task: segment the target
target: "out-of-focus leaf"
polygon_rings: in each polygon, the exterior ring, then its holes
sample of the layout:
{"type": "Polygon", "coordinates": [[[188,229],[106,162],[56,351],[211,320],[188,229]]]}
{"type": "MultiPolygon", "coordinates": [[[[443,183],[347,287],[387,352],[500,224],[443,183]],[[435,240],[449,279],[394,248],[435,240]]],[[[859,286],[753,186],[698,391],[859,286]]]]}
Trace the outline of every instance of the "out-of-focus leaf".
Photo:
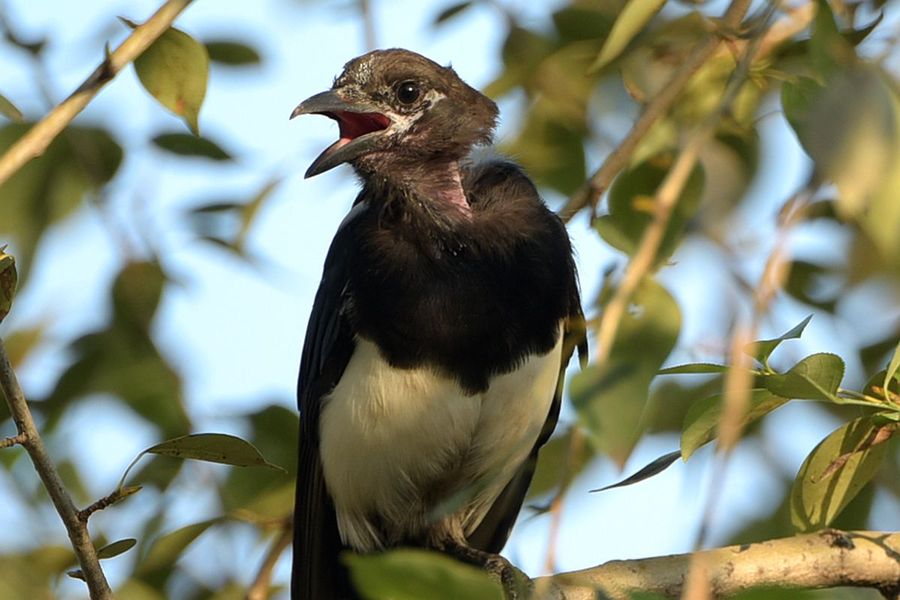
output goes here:
{"type": "Polygon", "coordinates": [[[729,366],[710,363],[689,363],[687,364],[674,366],[661,369],[658,373],[660,375],[683,374],[701,374],[724,373],[729,370],[729,366]]]}
{"type": "Polygon", "coordinates": [[[20,123],[24,121],[24,117],[20,110],[9,100],[0,93],[0,115],[2,115],[14,122],[20,123]]]}
{"type": "Polygon", "coordinates": [[[209,56],[205,46],[181,30],[170,28],[157,39],[145,52],[134,61],[135,70],[142,85],[150,94],[166,108],[183,119],[195,135],[199,135],[199,113],[206,93],[209,71],[209,56]]]}
{"type": "Polygon", "coordinates": [[[809,53],[814,69],[823,80],[829,78],[836,71],[854,64],[857,59],[854,48],[840,33],[827,0],[816,0],[817,11],[812,27],[812,35],[809,46],[809,53]]]}
{"type": "Polygon", "coordinates": [[[129,324],[141,331],[147,331],[159,305],[165,284],[165,275],[157,262],[131,262],[126,265],[119,274],[114,283],[112,292],[115,321],[129,324]]]}
{"type": "Polygon", "coordinates": [[[435,25],[439,25],[444,23],[459,15],[464,11],[472,6],[473,2],[471,1],[464,1],[452,4],[443,9],[439,14],[435,16],[433,23],[435,25]]]}
{"type": "Polygon", "coordinates": [[[165,595],[153,586],[147,584],[137,579],[130,579],[115,590],[116,598],[122,600],[168,600],[165,595]]]}
{"type": "Polygon", "coordinates": [[[820,442],[805,460],[797,475],[791,491],[791,518],[794,525],[799,531],[808,531],[828,526],[834,519],[876,473],[882,462],[887,450],[887,444],[866,445],[879,428],[874,425],[871,415],[853,420],[833,432],[820,442]],[[832,467],[835,459],[850,454],[837,469],[832,467]]]}
{"type": "Polygon", "coordinates": [[[244,509],[255,513],[260,516],[268,516],[274,518],[290,510],[292,494],[268,497],[281,491],[295,477],[297,438],[299,429],[297,413],[282,406],[272,404],[249,416],[253,434],[248,438],[269,461],[287,467],[288,475],[268,469],[234,469],[229,472],[225,484],[220,488],[225,509],[229,511],[244,509]]]}
{"type": "Polygon", "coordinates": [[[210,61],[229,66],[242,66],[255,65],[261,63],[261,57],[256,49],[246,44],[229,40],[212,40],[204,42],[210,61]]]}
{"type": "Polygon", "coordinates": [[[549,38],[528,29],[513,25],[509,30],[501,51],[501,55],[503,62],[503,70],[499,76],[484,88],[484,93],[493,98],[499,98],[522,84],[527,92],[532,88],[531,79],[541,61],[555,49],[555,45],[549,38]]]}
{"type": "Polygon", "coordinates": [[[236,436],[216,433],[202,433],[184,436],[162,442],[146,449],[144,453],[155,454],[184,459],[192,459],[244,467],[258,466],[281,470],[278,466],[268,462],[252,444],[236,436]]]}
{"type": "MultiPolygon", "coordinates": [[[[98,189],[115,175],[121,163],[123,154],[121,147],[105,129],[70,126],[53,141],[41,156],[31,160],[0,186],[0,197],[3,203],[3,216],[0,220],[0,239],[12,241],[17,257],[20,285],[24,285],[35,248],[46,228],[74,212],[80,205],[86,193],[98,189]]],[[[8,150],[34,123],[13,123],[0,128],[0,154],[8,150]]]]}
{"type": "MultiPolygon", "coordinates": [[[[685,418],[681,442],[681,452],[684,460],[688,460],[693,453],[699,448],[715,438],[722,412],[723,395],[717,394],[698,401],[691,406],[685,418]]],[[[786,403],[787,399],[775,395],[764,389],[753,389],[750,393],[749,405],[746,413],[741,421],[744,426],[771,412],[786,403]]]]}
{"type": "MultiPolygon", "coordinates": [[[[653,221],[655,192],[664,179],[674,159],[672,154],[667,153],[652,158],[643,163],[620,174],[611,187],[609,195],[609,214],[596,219],[594,226],[607,243],[627,254],[633,254],[639,245],[646,227],[653,221]]],[[[687,223],[697,210],[704,185],[703,169],[697,165],[691,174],[672,212],[665,235],[657,254],[656,262],[664,261],[673,253],[682,237],[687,223]]]]}
{"type": "Polygon", "coordinates": [[[551,113],[550,107],[543,103],[534,107],[527,115],[525,124],[516,139],[501,146],[514,155],[538,184],[550,187],[568,195],[575,191],[584,181],[586,176],[583,133],[561,123],[551,113]]]}
{"type": "Polygon", "coordinates": [[[812,315],[808,315],[805,319],[783,334],[775,338],[755,341],[747,346],[744,350],[744,352],[756,359],[761,364],[768,368],[768,358],[772,353],[783,341],[791,339],[799,339],[812,317],[812,315]]]}
{"type": "Polygon", "coordinates": [[[432,600],[454,600],[465,598],[484,600],[502,600],[503,594],[500,585],[480,569],[457,561],[444,554],[422,550],[401,549],[371,555],[345,554],[343,559],[349,567],[355,588],[367,600],[418,600],[425,598],[432,600]]]}
{"type": "Polygon", "coordinates": [[[57,423],[70,403],[96,393],[111,394],[122,399],[129,407],[158,428],[166,438],[183,435],[190,430],[190,422],[184,409],[179,376],[160,354],[151,337],[149,329],[159,303],[166,279],[158,264],[149,262],[127,264],[113,283],[113,315],[111,323],[104,329],[84,336],[72,344],[71,350],[74,360],[59,379],[54,390],[42,404],[49,429],[57,423]]]}
{"type": "Polygon", "coordinates": [[[868,208],[873,198],[891,176],[890,170],[900,164],[900,139],[895,97],[882,78],[873,68],[859,68],[851,71],[840,72],[831,78],[810,109],[805,134],[800,139],[815,164],[818,173],[835,184],[839,191],[837,206],[839,213],[846,218],[855,218],[868,208]]]}
{"type": "Polygon", "coordinates": [[[605,452],[620,466],[624,464],[643,431],[645,410],[651,381],[675,344],[681,324],[681,317],[677,304],[665,288],[649,277],[643,281],[632,299],[632,310],[623,316],[609,359],[604,366],[591,365],[573,377],[570,387],[570,396],[582,423],[589,433],[595,447],[605,452]]]}
{"type": "Polygon", "coordinates": [[[9,313],[11,309],[17,286],[18,276],[14,257],[5,253],[5,245],[0,248],[0,322],[2,322],[9,313]]]}
{"type": "Polygon", "coordinates": [[[43,339],[46,329],[46,323],[42,322],[33,327],[21,329],[17,329],[5,335],[4,342],[9,359],[14,369],[18,369],[24,362],[43,339]]]}
{"type": "Polygon", "coordinates": [[[225,161],[232,160],[231,156],[217,144],[207,138],[181,133],[169,133],[158,135],[151,140],[159,148],[178,155],[208,158],[217,161],[225,161]]]}
{"type": "Polygon", "coordinates": [[[158,584],[165,581],[167,574],[184,552],[196,539],[213,525],[219,523],[222,519],[211,519],[183,527],[157,538],[150,546],[145,556],[139,561],[135,571],[136,576],[152,584],[158,584]]]}
{"type": "Polygon", "coordinates": [[[803,399],[835,402],[837,390],[843,377],[845,366],[843,361],[839,356],[828,353],[817,353],[804,358],[783,374],[765,374],[758,381],[772,393],[787,399],[803,399]]]}
{"type": "Polygon", "coordinates": [[[590,492],[600,492],[616,488],[628,486],[638,483],[659,474],[673,464],[681,455],[681,451],[673,451],[662,456],[654,460],[632,475],[618,482],[596,489],[590,490],[590,492]]]}
{"type": "Polygon", "coordinates": [[[833,272],[830,268],[806,261],[797,260],[791,263],[788,278],[784,286],[785,291],[794,298],[811,306],[830,312],[834,312],[837,302],[837,294],[831,294],[826,296],[820,292],[820,281],[833,272]]]}
{"type": "MultiPolygon", "coordinates": [[[[552,16],[553,22],[560,39],[564,42],[589,41],[596,47],[603,40],[607,38],[617,15],[617,6],[613,3],[571,3],[554,12],[552,16]]],[[[598,50],[595,47],[587,61],[587,65],[591,64],[595,59],[598,50]]]]}
{"type": "Polygon", "coordinates": [[[599,54],[591,67],[591,71],[598,71],[615,59],[662,7],[666,0],[629,0],[617,18],[599,54]]]}
{"type": "Polygon", "coordinates": [[[137,540],[133,538],[124,538],[108,544],[97,550],[97,557],[100,559],[108,559],[122,554],[136,545],[137,540]]]}
{"type": "Polygon", "coordinates": [[[556,490],[567,480],[571,480],[581,472],[593,456],[590,445],[582,438],[581,442],[573,445],[572,431],[571,427],[562,435],[553,436],[541,449],[538,458],[538,462],[526,498],[530,500],[556,490]]]}

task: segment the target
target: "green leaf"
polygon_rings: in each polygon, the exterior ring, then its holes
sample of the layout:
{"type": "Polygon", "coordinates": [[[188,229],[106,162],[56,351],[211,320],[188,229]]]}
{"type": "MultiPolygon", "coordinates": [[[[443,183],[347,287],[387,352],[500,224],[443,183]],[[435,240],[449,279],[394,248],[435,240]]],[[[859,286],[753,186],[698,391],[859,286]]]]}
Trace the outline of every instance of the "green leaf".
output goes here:
{"type": "Polygon", "coordinates": [[[170,28],[157,39],[145,52],[134,61],[135,70],[141,83],[148,92],[167,109],[184,119],[193,133],[199,135],[199,112],[205,97],[209,73],[209,56],[205,46],[181,30],[170,28]]]}
{"type": "Polygon", "coordinates": [[[628,486],[638,483],[659,474],[673,464],[681,455],[681,451],[674,451],[657,458],[634,474],[618,482],[600,488],[589,490],[591,492],[600,492],[616,488],[628,486]]]}
{"type": "Polygon", "coordinates": [[[839,32],[834,16],[826,0],[816,0],[817,11],[812,27],[812,35],[810,40],[809,51],[811,62],[818,75],[824,80],[830,78],[835,72],[845,67],[852,66],[857,60],[854,48],[839,32]]]}
{"type": "MultiPolygon", "coordinates": [[[[75,126],[68,126],[63,133],[54,139],[43,154],[27,163],[0,186],[0,200],[3,212],[0,221],[0,239],[13,242],[16,249],[20,285],[25,285],[33,254],[42,235],[47,228],[73,213],[80,206],[86,194],[95,191],[112,179],[121,164],[123,155],[122,149],[109,132],[103,129],[75,126]]],[[[0,127],[0,154],[6,151],[32,127],[33,123],[12,123],[0,127]]]]}
{"type": "Polygon", "coordinates": [[[206,48],[210,61],[229,66],[240,66],[255,65],[261,63],[261,58],[257,50],[250,46],[239,42],[224,40],[205,41],[206,48]]]}
{"type": "Polygon", "coordinates": [[[265,467],[284,471],[281,467],[268,462],[252,444],[236,436],[216,433],[201,433],[188,435],[166,441],[146,449],[145,453],[154,454],[185,459],[192,459],[243,467],[265,467]]]}
{"type": "Polygon", "coordinates": [[[825,87],[810,77],[799,77],[784,82],[781,91],[781,102],[785,117],[804,148],[808,148],[807,132],[810,125],[810,115],[825,87]]]}
{"type": "Polygon", "coordinates": [[[24,121],[24,117],[20,110],[9,100],[0,93],[0,114],[17,123],[20,123],[24,121]]]}
{"type": "Polygon", "coordinates": [[[459,2],[450,5],[445,8],[434,18],[433,25],[439,25],[457,16],[467,9],[471,7],[473,3],[472,1],[465,1],[459,2]]]}
{"type": "Polygon", "coordinates": [[[808,324],[812,318],[812,315],[808,315],[805,319],[783,334],[773,339],[761,340],[756,341],[748,345],[744,350],[745,353],[755,358],[761,364],[768,368],[768,358],[772,353],[783,341],[791,339],[799,339],[808,324]]]}
{"type": "Polygon", "coordinates": [[[161,579],[165,579],[166,573],[179,559],[187,547],[191,544],[212,525],[219,523],[222,519],[216,518],[182,527],[158,538],[152,543],[144,557],[139,561],[134,573],[142,579],[153,582],[157,582],[161,579]]]}
{"type": "Polygon", "coordinates": [[[18,276],[14,257],[5,253],[5,245],[0,248],[0,321],[1,323],[10,312],[17,285],[18,276]]]}
{"type": "MultiPolygon", "coordinates": [[[[891,385],[900,368],[900,342],[898,342],[888,366],[885,372],[882,388],[885,390],[885,397],[888,397],[888,393],[891,389],[891,385]]],[[[0,321],[2,321],[2,316],[0,316],[0,321]]]]}
{"type": "Polygon", "coordinates": [[[838,402],[836,394],[844,374],[845,366],[843,361],[839,356],[828,353],[817,353],[804,358],[784,374],[763,374],[759,380],[762,385],[772,393],[787,399],[802,399],[838,402]]]}
{"type": "Polygon", "coordinates": [[[155,145],[162,149],[175,154],[183,156],[205,157],[217,161],[223,161],[232,160],[231,156],[216,143],[206,138],[183,133],[169,133],[156,136],[151,140],[155,145]]]}
{"type": "Polygon", "coordinates": [[[650,384],[676,342],[681,321],[678,305],[665,288],[651,278],[646,278],[632,297],[632,310],[623,316],[609,359],[603,366],[591,365],[574,376],[570,384],[569,393],[580,420],[589,433],[594,447],[606,452],[617,464],[622,466],[642,434],[650,384]]]}
{"type": "Polygon", "coordinates": [[[369,555],[345,554],[343,559],[349,567],[355,588],[367,600],[420,600],[425,597],[431,600],[457,600],[463,598],[483,600],[502,600],[504,594],[499,584],[477,567],[461,563],[443,554],[424,550],[402,549],[369,555]]]}
{"type": "MultiPolygon", "coordinates": [[[[693,404],[685,417],[681,442],[681,452],[684,460],[688,460],[693,453],[699,448],[715,438],[722,412],[723,394],[717,394],[698,401],[693,404]]],[[[750,393],[749,405],[746,413],[741,422],[745,426],[755,421],[786,403],[786,399],[775,395],[764,389],[752,389],[750,393]]]]}
{"type": "Polygon", "coordinates": [[[710,363],[689,363],[687,364],[669,367],[662,369],[658,372],[659,375],[682,374],[701,374],[724,373],[729,370],[729,366],[710,363]]]}
{"type": "Polygon", "coordinates": [[[570,480],[579,474],[589,462],[593,455],[590,445],[582,438],[581,443],[573,447],[572,442],[572,435],[573,429],[569,428],[561,435],[554,436],[540,449],[537,465],[529,487],[526,499],[530,500],[558,489],[566,480],[570,480]]]}
{"type": "Polygon", "coordinates": [[[137,540],[133,538],[124,538],[108,544],[97,550],[97,555],[99,559],[108,559],[122,554],[136,545],[137,540]]]}
{"type": "Polygon", "coordinates": [[[881,429],[874,423],[871,416],[856,419],[844,425],[830,434],[816,446],[803,463],[792,486],[790,499],[792,524],[800,531],[808,531],[826,527],[876,474],[887,452],[888,445],[883,443],[872,444],[881,429]]]}
{"type": "Polygon", "coordinates": [[[589,72],[595,72],[601,69],[621,54],[630,41],[636,36],[664,5],[666,0],[629,0],[616,20],[609,35],[606,39],[597,58],[591,67],[589,72]]]}
{"type": "MultiPolygon", "coordinates": [[[[609,214],[595,220],[594,226],[605,240],[612,246],[629,255],[634,253],[639,245],[645,230],[653,220],[654,200],[657,189],[666,176],[674,158],[671,153],[662,153],[618,175],[609,192],[609,214]]],[[[696,212],[699,206],[705,179],[703,169],[698,165],[693,170],[674,208],[656,258],[657,263],[664,261],[674,252],[681,240],[688,221],[696,212]]]]}

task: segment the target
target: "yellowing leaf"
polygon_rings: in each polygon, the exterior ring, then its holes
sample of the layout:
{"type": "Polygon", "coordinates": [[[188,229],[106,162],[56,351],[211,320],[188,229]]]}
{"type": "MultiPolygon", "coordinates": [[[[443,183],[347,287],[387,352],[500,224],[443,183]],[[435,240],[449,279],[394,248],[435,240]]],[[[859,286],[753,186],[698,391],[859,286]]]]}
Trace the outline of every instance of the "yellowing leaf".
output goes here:
{"type": "Polygon", "coordinates": [[[161,36],[139,57],[134,62],[135,71],[143,87],[166,108],[184,119],[193,133],[199,135],[198,117],[206,92],[209,70],[209,56],[205,46],[184,32],[171,27],[161,36]]]}
{"type": "Polygon", "coordinates": [[[870,415],[851,421],[830,434],[816,446],[803,463],[795,479],[790,496],[791,520],[795,527],[802,532],[827,527],[876,473],[888,449],[888,444],[873,442],[881,427],[874,422],[870,415]]]}
{"type": "Polygon", "coordinates": [[[17,273],[14,257],[4,253],[5,247],[0,247],[0,321],[1,323],[10,311],[17,284],[17,273]]]}
{"type": "Polygon", "coordinates": [[[592,72],[598,71],[615,59],[662,7],[666,0],[630,0],[625,6],[617,18],[609,35],[606,39],[597,58],[589,70],[592,72]]]}

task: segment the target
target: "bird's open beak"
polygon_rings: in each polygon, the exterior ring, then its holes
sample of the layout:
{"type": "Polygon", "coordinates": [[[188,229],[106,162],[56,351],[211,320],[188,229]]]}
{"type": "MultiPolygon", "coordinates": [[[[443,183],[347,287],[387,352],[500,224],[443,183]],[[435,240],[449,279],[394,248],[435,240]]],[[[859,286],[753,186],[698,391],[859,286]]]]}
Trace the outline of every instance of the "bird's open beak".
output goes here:
{"type": "Polygon", "coordinates": [[[308,168],[304,177],[308,178],[329,170],[375,149],[381,132],[391,126],[391,120],[372,106],[363,102],[345,100],[337,90],[329,90],[310,97],[297,106],[291,114],[291,118],[305,114],[321,114],[338,121],[340,132],[338,140],[323,151],[308,168]]]}

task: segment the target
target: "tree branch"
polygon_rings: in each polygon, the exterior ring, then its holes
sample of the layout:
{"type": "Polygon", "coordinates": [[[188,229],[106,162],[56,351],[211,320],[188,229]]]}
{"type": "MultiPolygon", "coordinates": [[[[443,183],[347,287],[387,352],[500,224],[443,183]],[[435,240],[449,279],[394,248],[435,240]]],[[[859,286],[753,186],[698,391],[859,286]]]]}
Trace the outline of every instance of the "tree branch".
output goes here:
{"type": "Polygon", "coordinates": [[[168,0],[146,23],[139,25],[123,43],[113,52],[107,56],[103,62],[68,98],[58,105],[11,147],[0,159],[0,186],[30,160],[41,155],[62,130],[83,110],[104,85],[110,81],[126,66],[138,57],[169,28],[174,19],[189,5],[192,0],[168,0]]]}
{"type": "Polygon", "coordinates": [[[642,113],[622,142],[608,155],[599,169],[576,192],[565,207],[560,212],[562,218],[568,222],[578,211],[587,206],[594,206],[616,176],[627,164],[638,145],[658,120],[667,113],[690,80],[704,64],[713,57],[723,40],[723,31],[737,29],[749,7],[751,0],[733,0],[721,20],[721,25],[709,33],[704,41],[695,47],[671,78],[647,104],[642,113]]]}
{"type": "Polygon", "coordinates": [[[291,518],[287,518],[282,525],[279,533],[266,555],[252,584],[246,593],[245,600],[264,600],[269,597],[271,586],[272,573],[277,562],[280,557],[290,544],[292,540],[293,531],[291,518]]]}
{"type": "Polygon", "coordinates": [[[86,522],[79,518],[79,514],[60,477],[45,447],[36,427],[31,413],[7,355],[1,338],[0,341],[0,387],[5,397],[18,431],[17,440],[25,449],[29,456],[67,530],[68,535],[88,587],[92,600],[111,600],[113,596],[98,559],[96,551],[91,541],[86,522]]]}
{"type": "Polygon", "coordinates": [[[568,600],[593,600],[601,593],[614,600],[628,598],[631,592],[640,590],[674,598],[680,596],[692,561],[698,554],[706,567],[712,596],[720,598],[754,587],[765,586],[816,588],[848,586],[875,588],[892,600],[896,600],[900,578],[900,532],[843,531],[827,530],[819,532],[781,539],[709,550],[702,552],[634,560],[615,560],[596,567],[535,580],[535,585],[547,585],[546,580],[551,579],[557,598],[568,600]]]}

